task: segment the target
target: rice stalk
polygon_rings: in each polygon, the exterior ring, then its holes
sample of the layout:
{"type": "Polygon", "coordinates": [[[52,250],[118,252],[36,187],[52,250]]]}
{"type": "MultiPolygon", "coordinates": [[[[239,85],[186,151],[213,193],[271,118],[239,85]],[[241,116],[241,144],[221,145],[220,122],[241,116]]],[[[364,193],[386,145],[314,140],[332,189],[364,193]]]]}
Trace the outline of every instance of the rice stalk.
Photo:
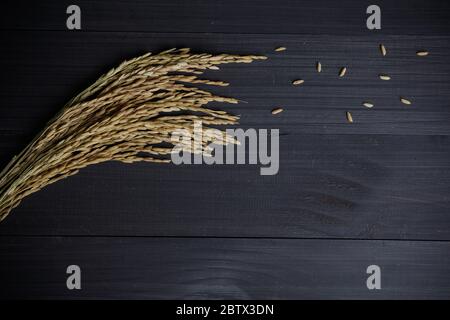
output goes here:
{"type": "MultiPolygon", "coordinates": [[[[204,127],[236,124],[239,118],[224,111],[210,109],[205,106],[211,102],[239,103],[237,99],[218,96],[194,86],[195,84],[224,86],[229,85],[224,82],[201,79],[196,76],[209,69],[217,71],[219,65],[230,63],[247,63],[267,57],[250,55],[244,56],[221,54],[192,54],[188,48],[183,49],[172,49],[155,55],[148,53],[124,62],[103,75],[94,83],[67,103],[62,109],[31,142],[21,153],[14,157],[0,174],[0,222],[4,219],[24,198],[48,185],[75,174],[87,166],[108,161],[119,161],[125,163],[132,163],[141,161],[154,162],[170,162],[170,153],[172,149],[171,134],[175,131],[182,129],[192,133],[195,121],[201,121],[204,127]]],[[[204,136],[199,147],[188,143],[183,147],[183,151],[194,153],[201,153],[208,150],[208,144],[218,137],[204,136]]],[[[222,131],[225,144],[237,142],[222,131]]]]}

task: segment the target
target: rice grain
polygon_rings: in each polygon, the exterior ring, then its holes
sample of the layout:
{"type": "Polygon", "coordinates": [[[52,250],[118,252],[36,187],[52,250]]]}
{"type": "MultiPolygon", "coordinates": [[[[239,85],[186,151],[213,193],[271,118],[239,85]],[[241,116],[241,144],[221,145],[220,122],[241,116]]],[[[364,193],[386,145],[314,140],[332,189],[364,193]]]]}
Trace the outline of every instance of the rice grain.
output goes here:
{"type": "Polygon", "coordinates": [[[422,57],[430,55],[429,54],[429,52],[427,51],[421,50],[423,51],[419,51],[415,54],[418,54],[416,55],[422,57]]]}
{"type": "Polygon", "coordinates": [[[385,46],[382,44],[380,44],[380,49],[382,56],[386,56],[387,52],[385,46]]]}
{"type": "Polygon", "coordinates": [[[411,105],[412,103],[411,101],[405,98],[401,97],[400,100],[403,104],[407,105],[411,105]]]}
{"type": "Polygon", "coordinates": [[[270,112],[274,115],[278,114],[284,111],[283,108],[276,108],[274,109],[270,112]]]}
{"type": "Polygon", "coordinates": [[[353,118],[351,113],[347,111],[346,114],[347,121],[350,123],[353,123],[353,118]]]}

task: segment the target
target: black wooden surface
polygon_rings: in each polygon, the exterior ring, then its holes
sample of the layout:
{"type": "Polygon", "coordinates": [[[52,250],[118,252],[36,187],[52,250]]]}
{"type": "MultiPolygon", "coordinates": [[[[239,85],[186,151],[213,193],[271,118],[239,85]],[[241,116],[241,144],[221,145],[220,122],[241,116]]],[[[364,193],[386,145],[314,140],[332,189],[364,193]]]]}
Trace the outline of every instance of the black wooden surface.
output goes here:
{"type": "Polygon", "coordinates": [[[29,298],[41,298],[44,292],[46,298],[100,298],[179,299],[284,299],[301,298],[306,299],[329,298],[339,299],[369,297],[365,284],[367,275],[363,272],[370,264],[379,263],[383,268],[382,290],[369,293],[371,298],[448,298],[448,286],[449,243],[443,242],[314,240],[308,239],[196,239],[53,237],[9,237],[1,241],[0,249],[7,252],[8,264],[0,261],[0,273],[9,275],[8,281],[3,281],[2,289],[11,295],[29,298]],[[70,291],[65,288],[65,274],[60,272],[75,261],[81,265],[83,282],[81,291],[70,291]]]}
{"type": "Polygon", "coordinates": [[[82,31],[67,31],[65,25],[67,1],[5,2],[0,25],[0,164],[4,166],[69,98],[121,60],[146,52],[188,46],[196,51],[265,54],[270,59],[245,66],[231,65],[204,76],[231,82],[231,87],[211,89],[215,92],[239,98],[248,103],[229,106],[219,105],[241,115],[241,128],[280,128],[280,170],[277,176],[260,176],[257,165],[191,166],[107,163],[85,169],[80,174],[50,186],[26,199],[0,226],[0,297],[33,298],[328,298],[450,298],[449,242],[450,238],[450,25],[450,4],[445,1],[377,1],[382,10],[382,31],[368,31],[365,26],[366,1],[126,1],[109,1],[76,1],[82,11],[82,31]],[[83,290],[70,292],[65,286],[65,268],[71,264],[79,264],[83,271],[83,290]],[[366,268],[373,263],[382,268],[382,291],[369,291],[366,287],[366,268]],[[400,94],[412,98],[414,105],[406,107],[398,102],[400,94]],[[377,45],[382,42],[388,47],[388,57],[382,58],[377,45]],[[301,77],[307,81],[303,87],[292,87],[291,80],[301,77]],[[369,110],[361,107],[361,100],[374,100],[375,107],[369,110]],[[417,58],[415,52],[423,48],[430,50],[430,57],[417,58]],[[341,66],[348,66],[347,77],[338,80],[337,73],[341,66]],[[286,111],[275,118],[269,110],[282,105],[286,111]],[[378,73],[389,73],[393,80],[384,83],[377,78],[378,73]],[[351,111],[356,123],[347,124],[344,112],[351,111]],[[318,59],[324,66],[319,76],[313,66],[318,59]],[[274,47],[287,46],[286,52],[274,54],[274,47]]]}

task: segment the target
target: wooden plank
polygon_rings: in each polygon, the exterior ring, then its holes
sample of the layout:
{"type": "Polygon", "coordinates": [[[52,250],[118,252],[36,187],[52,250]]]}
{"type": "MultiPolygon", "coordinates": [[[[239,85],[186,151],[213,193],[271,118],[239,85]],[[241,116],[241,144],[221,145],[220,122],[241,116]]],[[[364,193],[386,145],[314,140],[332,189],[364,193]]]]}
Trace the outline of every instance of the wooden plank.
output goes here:
{"type": "Polygon", "coordinates": [[[257,165],[162,165],[142,163],[130,165],[110,163],[89,167],[76,176],[52,185],[26,199],[0,226],[0,234],[107,235],[262,237],[336,237],[370,239],[450,239],[450,221],[447,216],[450,209],[450,140],[448,136],[398,136],[346,135],[342,136],[324,135],[285,135],[280,138],[280,170],[276,176],[261,176],[257,165]]]}
{"type": "Polygon", "coordinates": [[[122,238],[20,237],[2,237],[0,244],[0,278],[2,285],[0,298],[51,298],[62,299],[85,298],[170,299],[264,299],[418,299],[450,299],[449,255],[450,243],[444,242],[319,240],[201,239],[122,238]],[[66,268],[70,265],[78,265],[81,269],[81,290],[66,290],[66,268]],[[369,265],[378,265],[381,270],[381,290],[368,290],[366,286],[366,270],[369,265]]]}
{"type": "Polygon", "coordinates": [[[371,39],[360,36],[349,37],[313,36],[282,36],[282,42],[290,49],[280,54],[273,53],[277,37],[261,35],[224,35],[218,38],[213,35],[98,33],[28,32],[9,33],[3,32],[2,39],[6,42],[5,49],[0,52],[0,66],[3,71],[0,92],[0,127],[7,136],[34,132],[71,97],[108,69],[126,58],[148,50],[161,50],[172,46],[188,44],[200,51],[247,53],[251,52],[269,55],[270,60],[243,66],[225,66],[220,72],[210,72],[204,76],[229,81],[232,85],[226,88],[211,88],[218,93],[239,98],[249,103],[231,107],[235,112],[243,115],[242,123],[249,126],[274,125],[284,131],[305,134],[378,134],[445,135],[450,134],[450,112],[448,106],[450,91],[447,85],[450,81],[450,42],[448,37],[406,37],[390,36],[385,39],[390,52],[389,58],[382,58],[377,47],[382,37],[371,39]],[[429,49],[433,54],[423,60],[414,55],[418,47],[429,49]],[[270,115],[270,109],[282,105],[286,110],[286,114],[275,118],[270,115]],[[343,80],[337,77],[338,69],[344,65],[348,67],[348,74],[343,80]],[[399,102],[399,96],[405,96],[413,100],[413,106],[406,107],[399,102]],[[346,110],[354,114],[355,123],[349,127],[345,117],[346,110]],[[319,58],[322,62],[324,71],[319,76],[313,67],[319,58]],[[388,82],[378,80],[378,73],[389,73],[393,79],[388,82]],[[368,110],[360,105],[366,100],[375,102],[374,110],[368,110]],[[291,82],[298,78],[307,80],[302,87],[292,87],[291,82]]]}
{"type": "MultiPolygon", "coordinates": [[[[257,33],[274,34],[278,33],[299,34],[339,34],[343,35],[371,33],[392,34],[448,34],[450,28],[447,22],[450,14],[450,7],[446,0],[399,0],[395,1],[381,0],[376,1],[382,11],[382,29],[374,32],[366,29],[366,10],[370,3],[353,0],[342,0],[338,2],[332,2],[325,0],[304,0],[300,1],[280,0],[275,2],[268,0],[235,0],[210,2],[198,0],[188,2],[181,0],[124,1],[116,0],[78,0],[76,4],[81,7],[82,17],[82,30],[113,31],[187,32],[230,33],[257,33]]],[[[65,0],[56,2],[48,0],[36,2],[20,1],[3,1],[0,28],[12,30],[22,29],[45,30],[66,30],[66,9],[72,2],[65,0]]]]}

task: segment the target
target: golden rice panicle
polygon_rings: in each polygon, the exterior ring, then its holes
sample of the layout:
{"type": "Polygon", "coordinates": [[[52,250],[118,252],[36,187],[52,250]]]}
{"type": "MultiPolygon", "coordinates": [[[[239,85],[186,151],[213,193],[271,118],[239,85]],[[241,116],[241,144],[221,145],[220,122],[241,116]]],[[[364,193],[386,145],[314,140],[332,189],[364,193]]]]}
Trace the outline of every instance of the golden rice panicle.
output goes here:
{"type": "MultiPolygon", "coordinates": [[[[170,154],[172,147],[171,136],[173,132],[183,130],[193,133],[194,121],[200,121],[206,127],[237,124],[239,117],[224,111],[207,108],[207,103],[214,102],[238,103],[237,99],[219,96],[194,86],[200,84],[224,86],[228,83],[198,78],[206,69],[218,70],[218,65],[232,63],[249,63],[255,60],[267,59],[263,56],[219,54],[215,55],[204,53],[194,54],[187,48],[182,49],[172,49],[156,54],[148,53],[124,62],[106,73],[90,86],[68,102],[62,109],[32,141],[21,153],[14,157],[0,174],[0,222],[26,197],[50,184],[75,174],[87,166],[108,161],[116,161],[131,163],[142,161],[153,162],[170,162],[170,154]]],[[[196,153],[208,150],[208,145],[211,140],[219,137],[206,136],[200,144],[194,148],[189,144],[183,146],[183,150],[196,153]]],[[[232,137],[227,136],[223,130],[221,136],[225,143],[235,143],[232,137]]]]}

